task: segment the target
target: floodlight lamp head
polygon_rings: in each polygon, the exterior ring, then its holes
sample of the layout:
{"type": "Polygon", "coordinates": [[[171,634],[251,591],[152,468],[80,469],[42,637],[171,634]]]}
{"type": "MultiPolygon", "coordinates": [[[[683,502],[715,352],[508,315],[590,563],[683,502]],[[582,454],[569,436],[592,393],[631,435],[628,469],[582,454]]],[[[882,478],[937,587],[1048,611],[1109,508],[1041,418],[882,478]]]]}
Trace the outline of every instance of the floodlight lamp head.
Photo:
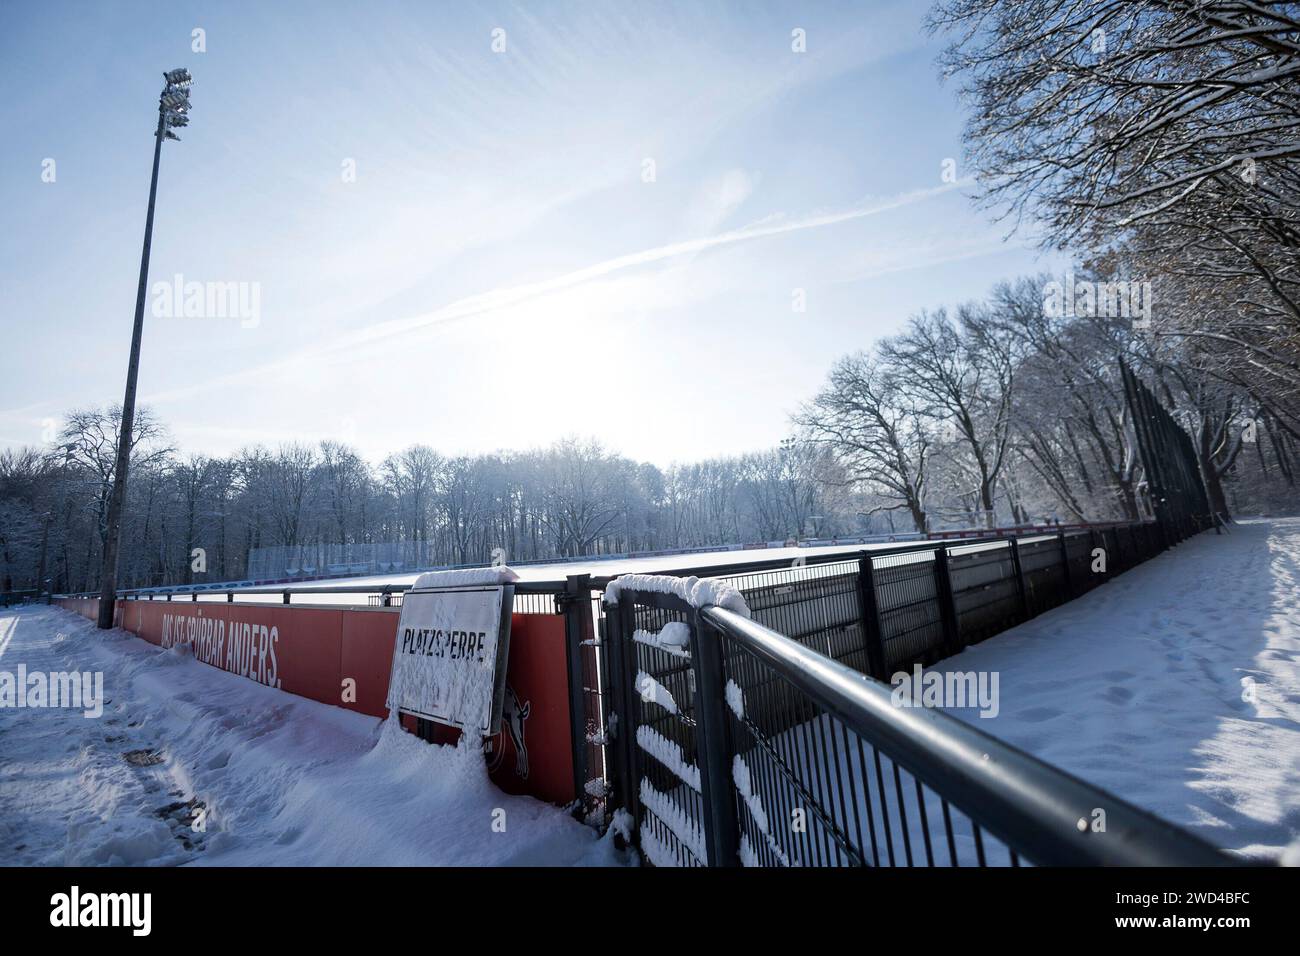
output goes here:
{"type": "Polygon", "coordinates": [[[164,73],[164,77],[169,85],[180,85],[192,83],[192,77],[188,70],[184,68],[179,68],[164,73]]]}

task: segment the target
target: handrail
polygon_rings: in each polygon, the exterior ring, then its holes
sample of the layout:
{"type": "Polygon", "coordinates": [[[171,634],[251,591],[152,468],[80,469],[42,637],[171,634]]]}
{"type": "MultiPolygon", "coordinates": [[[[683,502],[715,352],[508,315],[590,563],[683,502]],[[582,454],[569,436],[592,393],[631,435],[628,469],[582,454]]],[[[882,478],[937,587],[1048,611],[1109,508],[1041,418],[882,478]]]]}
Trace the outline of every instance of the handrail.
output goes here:
{"type": "MultiPolygon", "coordinates": [[[[966,547],[982,545],[995,545],[1005,543],[1007,537],[1004,531],[978,538],[956,539],[933,539],[903,543],[890,547],[858,544],[833,553],[802,555],[804,567],[856,560],[866,551],[876,558],[932,551],[942,547],[966,547]]],[[[679,576],[694,575],[711,578],[728,577],[740,574],[755,573],[790,568],[790,558],[775,559],[760,559],[723,565],[684,567],[645,572],[660,576],[679,576]]],[[[618,575],[598,576],[592,575],[592,587],[603,588],[618,575]]],[[[1027,533],[1026,538],[1050,537],[1058,531],[1027,533]]],[[[1093,527],[1128,526],[1132,522],[1114,522],[1105,524],[1099,523],[1093,527]]],[[[1076,527],[1064,527],[1058,530],[1067,533],[1083,530],[1076,527]]]]}
{"type": "MultiPolygon", "coordinates": [[[[117,590],[116,598],[126,600],[141,600],[153,597],[204,595],[282,595],[286,593],[293,595],[328,594],[402,594],[414,587],[414,583],[390,583],[381,585],[295,586],[291,585],[248,588],[225,586],[178,586],[174,588],[131,588],[117,590]]],[[[513,582],[517,593],[561,593],[567,584],[564,580],[524,581],[513,582]]],[[[77,592],[64,594],[53,594],[53,598],[100,598],[99,592],[77,592]]]]}
{"type": "MultiPolygon", "coordinates": [[[[269,595],[318,593],[323,594],[370,594],[401,593],[411,588],[412,584],[356,585],[330,585],[327,578],[304,581],[298,583],[266,584],[243,587],[236,582],[128,588],[118,589],[117,597],[129,599],[142,595],[158,596],[204,594],[269,595]]],[[[1008,540],[1004,531],[977,538],[938,538],[900,543],[889,548],[862,544],[845,545],[843,550],[804,556],[804,566],[811,566],[856,560],[864,550],[869,550],[873,557],[888,557],[934,550],[940,547],[966,547],[998,544],[1008,540]]],[[[655,575],[723,577],[781,569],[790,567],[790,558],[769,558],[734,562],[726,565],[686,566],[652,571],[655,575]]],[[[600,591],[619,575],[591,575],[591,586],[600,591]]],[[[99,597],[98,590],[52,595],[65,598],[99,597]]],[[[552,581],[519,583],[564,588],[563,579],[552,581]]],[[[1091,527],[1126,526],[1132,522],[1098,522],[1091,527]]],[[[1052,531],[1030,531],[1025,537],[1051,536],[1052,531]]],[[[604,556],[571,559],[576,562],[608,560],[604,556]]],[[[1081,526],[1062,526],[1058,530],[1067,533],[1081,530],[1081,526]]],[[[555,563],[552,558],[545,561],[520,562],[519,565],[555,563]]],[[[465,565],[457,569],[471,569],[488,565],[465,565]]],[[[634,555],[627,560],[642,560],[634,555]]]]}
{"type": "Polygon", "coordinates": [[[1237,861],[1192,834],[1011,746],[939,710],[895,707],[888,686],[850,669],[762,625],[724,608],[707,606],[700,617],[764,661],[859,736],[880,748],[927,786],[966,812],[974,811],[973,820],[1038,865],[1225,866],[1237,861]],[[1089,821],[1095,808],[1105,809],[1106,831],[1100,834],[1078,822],[1089,821]]]}

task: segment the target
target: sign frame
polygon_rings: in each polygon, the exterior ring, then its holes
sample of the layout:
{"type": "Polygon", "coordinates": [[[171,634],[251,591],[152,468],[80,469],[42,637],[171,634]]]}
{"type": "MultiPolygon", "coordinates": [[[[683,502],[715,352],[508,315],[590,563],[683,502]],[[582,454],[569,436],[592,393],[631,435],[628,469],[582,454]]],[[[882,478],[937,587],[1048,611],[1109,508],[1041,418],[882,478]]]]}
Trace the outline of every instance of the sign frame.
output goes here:
{"type": "Polygon", "coordinates": [[[431,587],[409,590],[404,594],[402,607],[404,612],[410,597],[426,597],[440,594],[496,592],[499,596],[499,611],[488,724],[486,728],[479,725],[470,726],[449,716],[430,713],[402,705],[401,700],[394,700],[399,684],[398,676],[404,655],[401,650],[402,636],[402,623],[399,617],[389,682],[389,699],[386,705],[400,715],[408,715],[460,730],[465,733],[478,732],[487,737],[500,733],[505,692],[515,588],[513,583],[486,584],[431,587]]]}

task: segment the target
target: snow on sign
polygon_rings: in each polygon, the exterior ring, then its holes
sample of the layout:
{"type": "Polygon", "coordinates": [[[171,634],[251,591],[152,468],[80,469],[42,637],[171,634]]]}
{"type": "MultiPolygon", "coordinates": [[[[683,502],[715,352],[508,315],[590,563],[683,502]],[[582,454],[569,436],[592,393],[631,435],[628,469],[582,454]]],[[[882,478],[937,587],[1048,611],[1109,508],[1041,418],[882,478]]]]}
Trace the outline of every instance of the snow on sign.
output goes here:
{"type": "Polygon", "coordinates": [[[422,588],[419,580],[403,599],[389,685],[388,706],[402,712],[466,730],[476,729],[485,737],[500,731],[514,587],[508,584],[431,588],[422,588]]]}

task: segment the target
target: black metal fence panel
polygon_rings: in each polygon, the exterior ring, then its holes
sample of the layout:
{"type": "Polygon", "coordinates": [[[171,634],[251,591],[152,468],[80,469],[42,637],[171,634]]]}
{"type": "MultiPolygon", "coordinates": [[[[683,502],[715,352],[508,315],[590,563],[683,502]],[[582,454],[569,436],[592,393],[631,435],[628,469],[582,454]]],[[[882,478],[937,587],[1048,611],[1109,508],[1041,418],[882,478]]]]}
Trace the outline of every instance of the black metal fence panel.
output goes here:
{"type": "Polygon", "coordinates": [[[1066,573],[1058,538],[1040,538],[1019,543],[1020,558],[1030,616],[1036,616],[1062,604],[1069,599],[1065,589],[1066,573]]]}
{"type": "Polygon", "coordinates": [[[690,642],[689,609],[670,596],[626,591],[616,609],[616,626],[609,629],[610,660],[621,672],[610,675],[617,685],[619,720],[614,723],[622,802],[645,858],[654,865],[700,866],[709,863],[704,838],[706,818],[698,748],[695,679],[690,642]]]}
{"type": "Polygon", "coordinates": [[[881,639],[887,673],[902,668],[915,661],[929,663],[942,658],[945,639],[936,572],[936,551],[889,556],[873,560],[874,575],[880,616],[881,639]]]}
{"type": "Polygon", "coordinates": [[[859,670],[867,671],[868,657],[863,626],[863,610],[859,591],[858,560],[802,566],[720,578],[743,594],[755,620],[805,645],[859,670]]]}
{"type": "Polygon", "coordinates": [[[963,645],[977,643],[1005,629],[1010,621],[1018,620],[1022,610],[1022,602],[1011,544],[1007,542],[997,547],[950,547],[950,569],[959,631],[963,645]]]}
{"type": "Polygon", "coordinates": [[[1184,832],[1001,743],[943,713],[895,708],[886,689],[812,653],[734,613],[709,608],[697,618],[698,624],[722,649],[724,683],[718,689],[701,682],[697,695],[721,694],[728,709],[727,745],[736,840],[734,861],[745,865],[882,866],[972,866],[1076,863],[1209,865],[1229,862],[1219,852],[1184,832]],[[1078,826],[1087,808],[1106,807],[1114,825],[1109,835],[1078,826]]]}
{"type": "Polygon", "coordinates": [[[815,700],[802,694],[761,658],[723,635],[728,678],[726,690],[734,751],[733,772],[739,835],[739,863],[750,866],[935,866],[1020,865],[1017,855],[995,838],[988,835],[966,814],[881,750],[874,742],[853,731],[815,700]]]}
{"type": "MultiPolygon", "coordinates": [[[[700,613],[673,595],[620,589],[618,603],[606,608],[603,673],[608,690],[611,806],[627,812],[626,830],[652,865],[1018,865],[1042,861],[1117,862],[1147,859],[1119,852],[1114,858],[1074,844],[1075,835],[998,837],[1017,831],[1016,810],[995,810],[944,781],[947,773],[856,728],[793,680],[783,665],[755,653],[732,633],[702,624],[700,613]],[[699,657],[717,655],[710,669],[699,657]]],[[[788,644],[851,673],[887,680],[892,673],[937,661],[1084,593],[1158,553],[1171,541],[1162,528],[1151,522],[1013,539],[945,544],[880,555],[862,551],[857,560],[730,573],[723,579],[744,595],[753,623],[788,644]]],[[[1177,860],[1184,835],[1133,811],[1159,849],[1151,859],[1177,860]]],[[[1211,863],[1217,858],[1193,840],[1190,855],[1211,863]]],[[[1061,775],[1063,792],[1079,783],[1061,775]]],[[[1028,764],[1035,775],[1060,773],[1028,764]]],[[[1011,761],[1033,760],[1016,751],[1011,761]]]]}
{"type": "Polygon", "coordinates": [[[1210,505],[1197,454],[1191,438],[1150,390],[1125,363],[1121,363],[1122,378],[1146,485],[1147,496],[1152,511],[1166,541],[1182,540],[1194,533],[1216,526],[1227,517],[1215,514],[1210,505]]]}

